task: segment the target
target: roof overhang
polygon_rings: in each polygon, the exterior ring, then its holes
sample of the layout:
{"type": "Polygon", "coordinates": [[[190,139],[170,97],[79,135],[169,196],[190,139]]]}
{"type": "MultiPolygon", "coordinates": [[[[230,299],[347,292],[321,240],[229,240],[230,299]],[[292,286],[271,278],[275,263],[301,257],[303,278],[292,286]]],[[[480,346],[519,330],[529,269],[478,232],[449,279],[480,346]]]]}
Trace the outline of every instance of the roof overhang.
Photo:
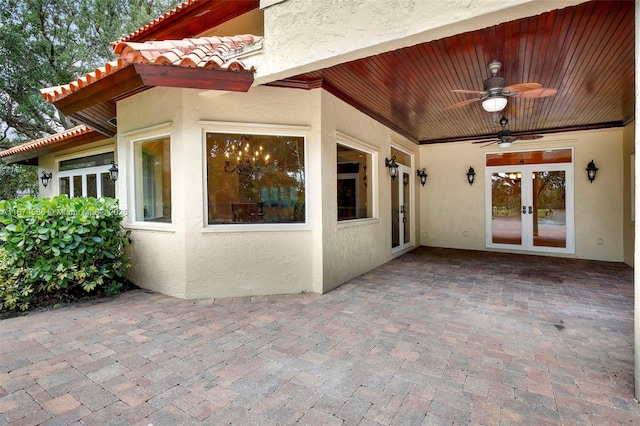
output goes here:
{"type": "Polygon", "coordinates": [[[72,148],[89,143],[106,139],[103,135],[84,125],[80,125],[73,128],[20,145],[0,152],[0,158],[3,162],[10,163],[16,163],[30,165],[38,165],[38,157],[46,154],[64,149],[72,148]]]}
{"type": "Polygon", "coordinates": [[[253,72],[213,69],[193,68],[165,65],[135,63],[129,64],[94,82],[53,102],[57,109],[67,116],[72,117],[108,137],[114,136],[117,129],[107,121],[116,116],[115,102],[153,87],[170,87],[243,92],[247,92],[254,81],[253,72]]]}

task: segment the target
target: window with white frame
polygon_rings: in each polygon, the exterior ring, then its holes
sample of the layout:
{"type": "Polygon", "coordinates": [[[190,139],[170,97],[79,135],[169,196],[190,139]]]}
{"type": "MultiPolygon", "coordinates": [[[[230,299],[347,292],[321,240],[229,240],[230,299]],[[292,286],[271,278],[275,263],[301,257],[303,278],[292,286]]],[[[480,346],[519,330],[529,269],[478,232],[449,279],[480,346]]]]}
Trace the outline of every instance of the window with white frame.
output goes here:
{"type": "Polygon", "coordinates": [[[305,223],[305,137],[299,136],[206,132],[206,166],[207,216],[209,225],[268,223],[305,223]]]}
{"type": "Polygon", "coordinates": [[[172,215],[170,144],[170,138],[167,136],[133,142],[134,160],[134,177],[135,217],[136,221],[170,223],[172,215]]]}
{"type": "Polygon", "coordinates": [[[107,152],[98,154],[64,160],[58,162],[58,188],[59,194],[65,194],[71,197],[108,197],[115,198],[115,182],[110,178],[109,170],[114,160],[114,152],[107,152]]]}
{"type": "Polygon", "coordinates": [[[337,217],[338,221],[352,220],[369,218],[373,218],[373,204],[372,200],[373,194],[369,177],[372,161],[372,154],[353,147],[338,143],[337,146],[337,217]]]}

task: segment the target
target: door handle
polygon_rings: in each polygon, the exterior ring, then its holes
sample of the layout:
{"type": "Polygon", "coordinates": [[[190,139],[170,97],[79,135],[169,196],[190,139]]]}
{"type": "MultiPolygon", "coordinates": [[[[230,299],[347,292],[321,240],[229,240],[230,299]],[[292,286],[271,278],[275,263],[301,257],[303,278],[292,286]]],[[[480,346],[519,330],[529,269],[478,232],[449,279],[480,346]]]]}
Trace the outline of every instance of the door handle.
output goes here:
{"type": "Polygon", "coordinates": [[[533,214],[533,210],[532,206],[529,206],[528,208],[528,212],[529,214],[533,214]]]}

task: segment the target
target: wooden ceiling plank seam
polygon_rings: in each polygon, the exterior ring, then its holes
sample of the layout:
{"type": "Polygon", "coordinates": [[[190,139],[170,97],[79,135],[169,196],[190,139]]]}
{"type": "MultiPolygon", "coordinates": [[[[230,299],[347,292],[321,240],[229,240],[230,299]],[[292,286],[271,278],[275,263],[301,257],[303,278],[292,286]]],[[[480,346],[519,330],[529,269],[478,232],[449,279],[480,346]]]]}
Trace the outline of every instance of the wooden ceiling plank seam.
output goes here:
{"type": "MultiPolygon", "coordinates": [[[[558,108],[552,111],[555,117],[562,113],[566,114],[568,106],[572,104],[575,97],[575,89],[583,79],[583,76],[575,71],[583,54],[576,49],[572,49],[571,54],[563,58],[565,63],[564,70],[564,75],[571,75],[571,81],[562,80],[561,88],[564,90],[562,103],[558,102],[557,105],[558,108]]],[[[586,33],[589,21],[589,15],[585,14],[581,14],[573,27],[577,30],[567,35],[571,40],[569,45],[573,46],[580,45],[582,40],[586,40],[586,33]]],[[[572,9],[573,12],[578,9],[572,9]]],[[[564,42],[567,43],[566,37],[564,42]]]]}

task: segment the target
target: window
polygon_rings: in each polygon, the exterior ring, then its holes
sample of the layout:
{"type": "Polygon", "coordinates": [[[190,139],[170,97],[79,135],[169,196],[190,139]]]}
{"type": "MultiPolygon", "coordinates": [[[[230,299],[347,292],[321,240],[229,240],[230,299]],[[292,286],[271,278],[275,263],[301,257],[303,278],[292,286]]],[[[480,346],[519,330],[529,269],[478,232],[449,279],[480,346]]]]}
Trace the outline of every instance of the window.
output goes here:
{"type": "Polygon", "coordinates": [[[371,184],[368,181],[368,173],[371,169],[372,157],[370,153],[364,152],[341,144],[337,144],[337,219],[340,221],[369,218],[373,217],[372,198],[371,184]]]}
{"type": "Polygon", "coordinates": [[[134,142],[135,182],[135,217],[137,221],[163,222],[170,223],[172,210],[171,197],[170,139],[165,137],[154,139],[134,142]]]}
{"type": "Polygon", "coordinates": [[[251,223],[305,223],[305,174],[304,137],[258,134],[206,133],[207,190],[208,225],[251,223]]]}
{"type": "Polygon", "coordinates": [[[59,194],[65,194],[71,197],[77,197],[81,196],[92,197],[108,197],[115,198],[115,184],[111,179],[108,171],[114,158],[114,152],[107,152],[99,154],[59,161],[58,166],[58,184],[59,194]]]}

